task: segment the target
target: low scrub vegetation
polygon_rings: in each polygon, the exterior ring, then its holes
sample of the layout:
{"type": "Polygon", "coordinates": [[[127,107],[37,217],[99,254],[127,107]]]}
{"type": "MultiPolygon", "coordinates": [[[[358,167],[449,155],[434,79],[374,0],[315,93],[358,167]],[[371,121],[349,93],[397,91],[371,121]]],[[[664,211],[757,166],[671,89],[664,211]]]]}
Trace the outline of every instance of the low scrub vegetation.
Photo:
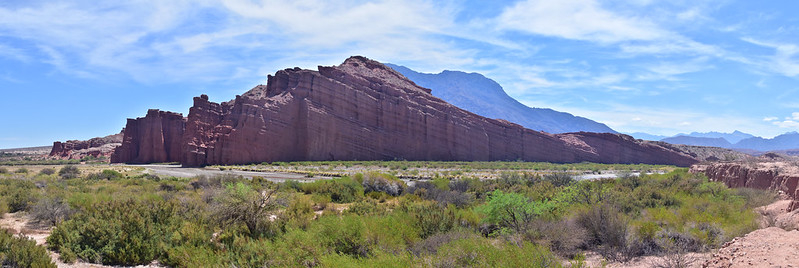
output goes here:
{"type": "MultiPolygon", "coordinates": [[[[624,176],[618,179],[575,181],[564,175],[540,176],[522,171],[502,173],[495,181],[472,178],[448,179],[440,176],[428,181],[405,182],[387,174],[369,173],[304,183],[293,181],[274,183],[261,178],[247,179],[235,176],[199,177],[189,179],[131,174],[110,170],[88,172],[72,165],[50,173],[4,174],[0,180],[0,211],[27,211],[36,222],[55,226],[46,244],[66,262],[82,261],[122,266],[147,264],[157,260],[161,264],[178,267],[250,267],[273,266],[337,267],[412,266],[460,267],[464,266],[581,267],[585,251],[598,252],[609,261],[626,261],[640,256],[707,251],[756,228],[757,215],[752,208],[771,202],[775,197],[760,191],[732,189],[681,169],[662,175],[624,176]]],[[[0,232],[0,256],[6,265],[17,265],[25,258],[10,257],[0,232]]],[[[22,255],[31,256],[42,250],[31,247],[22,255]]]]}

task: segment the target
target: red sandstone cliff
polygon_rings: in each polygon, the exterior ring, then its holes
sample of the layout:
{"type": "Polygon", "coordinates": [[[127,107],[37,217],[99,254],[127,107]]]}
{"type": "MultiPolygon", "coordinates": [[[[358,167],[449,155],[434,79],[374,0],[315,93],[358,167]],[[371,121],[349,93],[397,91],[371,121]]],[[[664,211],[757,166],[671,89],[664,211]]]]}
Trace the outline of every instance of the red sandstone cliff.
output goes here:
{"type": "Polygon", "coordinates": [[[702,165],[695,165],[691,167],[691,172],[698,173],[704,173],[712,181],[724,182],[728,187],[744,187],[777,191],[790,197],[793,201],[789,207],[789,211],[799,208],[799,192],[797,192],[797,186],[799,183],[799,167],[787,162],[755,162],[743,163],[734,162],[730,163],[717,163],[702,165]]]}
{"type": "MultiPolygon", "coordinates": [[[[626,135],[590,133],[571,133],[556,135],[530,130],[509,122],[482,117],[451,105],[431,95],[429,89],[420,87],[392,69],[363,57],[351,57],[339,66],[319,67],[317,71],[296,68],[282,70],[269,77],[267,85],[258,86],[232,101],[219,104],[209,102],[207,96],[196,97],[186,121],[182,139],[181,155],[173,157],[188,167],[215,164],[240,164],[258,162],[311,160],[447,160],[480,161],[513,160],[560,162],[638,163],[690,165],[697,161],[690,156],[651,142],[636,140],[626,135]]],[[[160,158],[135,156],[162,150],[150,147],[160,142],[144,143],[135,140],[151,140],[153,133],[160,133],[158,124],[134,123],[142,118],[127,123],[125,141],[111,161],[118,162],[161,162],[160,158]]]]}
{"type": "Polygon", "coordinates": [[[69,140],[63,143],[59,141],[54,142],[51,150],[49,154],[50,157],[60,159],[80,159],[89,156],[98,157],[110,157],[110,156],[116,147],[121,145],[122,138],[124,130],[122,132],[104,137],[98,137],[87,140],[69,140]]]}
{"type": "Polygon", "coordinates": [[[151,109],[144,118],[128,119],[124,132],[124,136],[122,140],[122,145],[115,150],[111,157],[111,162],[114,163],[124,162],[129,163],[150,163],[181,162],[181,155],[183,142],[182,140],[185,127],[185,120],[182,114],[151,109]]]}

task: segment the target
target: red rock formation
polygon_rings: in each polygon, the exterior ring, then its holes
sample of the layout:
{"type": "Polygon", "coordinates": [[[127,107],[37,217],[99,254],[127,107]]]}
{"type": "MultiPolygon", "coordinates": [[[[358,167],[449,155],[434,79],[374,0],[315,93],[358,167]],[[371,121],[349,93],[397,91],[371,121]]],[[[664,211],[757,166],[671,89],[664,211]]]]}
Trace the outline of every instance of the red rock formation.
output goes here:
{"type": "Polygon", "coordinates": [[[110,156],[116,147],[121,145],[123,133],[122,132],[104,137],[98,137],[83,141],[79,140],[69,140],[63,143],[59,141],[54,142],[49,156],[52,158],[63,159],[80,159],[88,156],[101,157],[110,157],[110,156]]]}
{"type": "Polygon", "coordinates": [[[718,163],[702,165],[695,165],[691,167],[691,172],[698,173],[703,173],[712,181],[724,182],[727,186],[736,188],[743,187],[777,191],[791,198],[793,201],[789,208],[789,211],[799,208],[799,193],[796,186],[799,185],[799,167],[787,162],[751,162],[747,163],[718,163]]]}
{"type": "MultiPolygon", "coordinates": [[[[654,143],[636,140],[626,135],[587,133],[572,133],[557,135],[533,131],[503,120],[488,119],[458,108],[431,95],[429,89],[420,87],[392,69],[363,57],[351,57],[339,66],[319,67],[317,71],[296,68],[279,71],[273,76],[269,76],[267,86],[258,86],[229,102],[218,104],[209,102],[207,96],[194,98],[194,105],[190,110],[183,139],[183,153],[181,161],[185,166],[198,166],[214,164],[241,164],[257,162],[311,160],[447,160],[480,161],[513,160],[560,162],[638,163],[690,165],[696,162],[694,158],[654,143]]],[[[131,162],[132,156],[128,154],[135,142],[128,142],[129,131],[132,140],[143,129],[132,127],[130,120],[125,133],[125,141],[115,162],[131,162]]],[[[145,158],[134,162],[155,162],[145,158]]]]}
{"type": "Polygon", "coordinates": [[[185,127],[185,120],[182,114],[151,109],[144,118],[128,119],[125,129],[123,130],[124,134],[121,146],[115,150],[111,158],[111,163],[117,163],[121,162],[130,163],[150,163],[181,162],[182,140],[185,127]]]}

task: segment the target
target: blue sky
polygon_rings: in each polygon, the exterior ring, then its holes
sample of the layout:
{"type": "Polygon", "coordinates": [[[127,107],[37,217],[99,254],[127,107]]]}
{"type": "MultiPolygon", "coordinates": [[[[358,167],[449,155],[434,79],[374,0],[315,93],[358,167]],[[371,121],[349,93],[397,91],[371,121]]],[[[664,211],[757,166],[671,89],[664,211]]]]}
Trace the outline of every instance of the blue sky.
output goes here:
{"type": "Polygon", "coordinates": [[[192,97],[207,93],[213,101],[225,101],[265,81],[266,75],[284,68],[339,64],[350,55],[361,55],[424,72],[438,72],[445,69],[481,73],[499,82],[511,96],[530,106],[551,108],[600,121],[621,132],[643,132],[664,135],[695,131],[742,131],[766,137],[799,130],[799,20],[799,1],[663,1],[641,0],[615,1],[578,0],[478,1],[306,1],[203,0],[71,1],[5,0],[0,6],[0,148],[47,145],[56,140],[83,139],[119,132],[127,118],[144,116],[148,107],[187,113],[192,97]]]}

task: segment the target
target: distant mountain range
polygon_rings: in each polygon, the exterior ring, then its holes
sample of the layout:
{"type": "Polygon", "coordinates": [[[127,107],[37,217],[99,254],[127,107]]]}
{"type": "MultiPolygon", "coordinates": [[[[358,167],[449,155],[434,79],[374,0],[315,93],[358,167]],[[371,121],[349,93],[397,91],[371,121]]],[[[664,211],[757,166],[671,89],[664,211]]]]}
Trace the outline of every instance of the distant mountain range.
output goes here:
{"type": "Polygon", "coordinates": [[[554,133],[579,132],[618,133],[606,125],[586,118],[545,108],[531,108],[510,97],[498,83],[478,73],[467,73],[459,71],[450,71],[446,70],[437,74],[420,73],[403,66],[391,64],[386,64],[420,86],[431,89],[434,96],[461,108],[476,114],[490,118],[501,119],[518,124],[530,129],[554,133]]]}
{"type": "Polygon", "coordinates": [[[660,138],[661,141],[673,144],[679,144],[699,146],[709,146],[740,150],[750,153],[754,151],[764,152],[769,151],[782,151],[794,149],[799,149],[799,133],[795,132],[790,132],[768,139],[737,131],[730,133],[711,132],[703,133],[693,132],[689,134],[679,134],[671,137],[667,137],[642,133],[631,133],[632,136],[641,139],[656,140],[652,138],[660,138]]]}

